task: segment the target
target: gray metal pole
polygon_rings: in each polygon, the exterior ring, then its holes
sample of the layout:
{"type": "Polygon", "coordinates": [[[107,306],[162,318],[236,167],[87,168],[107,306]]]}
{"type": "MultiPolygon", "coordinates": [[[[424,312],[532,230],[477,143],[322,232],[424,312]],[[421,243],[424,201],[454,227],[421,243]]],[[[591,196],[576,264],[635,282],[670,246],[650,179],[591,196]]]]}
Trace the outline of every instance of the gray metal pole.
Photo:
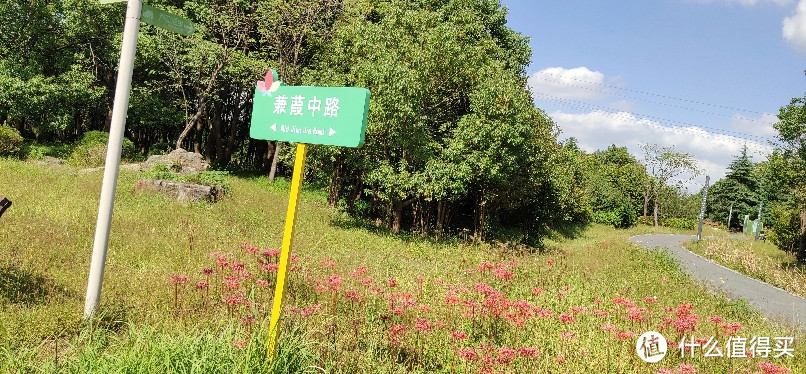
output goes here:
{"type": "Polygon", "coordinates": [[[709,185],[710,177],[706,175],[706,180],[704,188],[699,219],[698,229],[697,236],[697,241],[699,242],[701,238],[703,222],[706,206],[706,202],[709,185]]]}
{"type": "Polygon", "coordinates": [[[727,229],[729,233],[730,231],[730,225],[732,217],[732,210],[733,206],[732,204],[729,210],[729,213],[727,221],[727,229]]]}
{"type": "Polygon", "coordinates": [[[758,222],[756,228],[754,239],[756,242],[759,238],[759,236],[762,226],[761,217],[762,219],[762,211],[763,201],[760,201],[758,214],[757,221],[758,222]]]}
{"type": "Polygon", "coordinates": [[[91,263],[85,300],[84,319],[92,316],[100,300],[103,276],[117,181],[129,99],[142,5],[142,0],[128,0],[115,95],[104,173],[101,191],[91,263]]]}

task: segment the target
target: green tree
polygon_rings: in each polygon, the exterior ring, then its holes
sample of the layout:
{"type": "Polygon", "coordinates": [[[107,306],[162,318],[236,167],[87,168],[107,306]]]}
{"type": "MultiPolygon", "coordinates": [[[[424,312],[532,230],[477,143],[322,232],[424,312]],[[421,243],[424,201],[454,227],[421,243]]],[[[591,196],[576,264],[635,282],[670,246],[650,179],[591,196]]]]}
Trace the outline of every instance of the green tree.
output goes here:
{"type": "Polygon", "coordinates": [[[800,211],[800,227],[797,256],[799,262],[806,262],[806,97],[802,98],[793,98],[787,106],[781,108],[778,115],[779,121],[772,126],[778,131],[777,138],[779,142],[776,151],[769,159],[773,167],[771,169],[777,171],[774,175],[786,188],[792,196],[790,206],[800,211]]]}
{"type": "Polygon", "coordinates": [[[593,152],[591,159],[591,165],[587,166],[589,173],[588,192],[595,222],[611,224],[618,228],[625,228],[634,225],[640,212],[645,184],[648,178],[644,167],[628,152],[626,147],[619,147],[612,145],[605,150],[593,152]]]}
{"type": "Polygon", "coordinates": [[[748,213],[752,219],[757,218],[759,200],[762,195],[759,191],[761,185],[756,167],[748,155],[746,146],[739,155],[729,164],[726,176],[715,183],[709,190],[708,203],[706,207],[706,217],[713,221],[727,224],[727,218],[732,206],[731,227],[740,227],[743,223],[740,217],[748,213]]]}
{"type": "Polygon", "coordinates": [[[696,162],[690,154],[676,152],[673,147],[666,147],[655,144],[645,144],[641,146],[644,153],[644,162],[648,174],[652,177],[647,183],[645,191],[645,206],[644,210],[646,213],[646,203],[651,199],[653,202],[653,217],[655,228],[659,225],[658,221],[661,195],[663,188],[675,178],[689,173],[689,179],[695,175],[699,174],[696,162]]]}

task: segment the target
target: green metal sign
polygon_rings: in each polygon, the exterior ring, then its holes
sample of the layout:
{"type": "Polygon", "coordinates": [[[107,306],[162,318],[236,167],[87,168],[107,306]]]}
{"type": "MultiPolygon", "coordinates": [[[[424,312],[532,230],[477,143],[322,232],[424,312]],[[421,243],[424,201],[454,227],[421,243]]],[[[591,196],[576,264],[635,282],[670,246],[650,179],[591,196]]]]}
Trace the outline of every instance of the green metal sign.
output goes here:
{"type": "Polygon", "coordinates": [[[188,36],[192,34],[194,30],[193,23],[187,19],[148,5],[143,3],[142,8],[141,20],[149,24],[166,29],[170,31],[176,32],[182,35],[188,36]]]}
{"type": "Polygon", "coordinates": [[[273,75],[270,71],[265,81],[259,82],[255,92],[250,132],[251,137],[257,139],[351,147],[360,147],[364,141],[370,93],[367,89],[358,87],[334,87],[286,86],[273,80],[273,75]]]}

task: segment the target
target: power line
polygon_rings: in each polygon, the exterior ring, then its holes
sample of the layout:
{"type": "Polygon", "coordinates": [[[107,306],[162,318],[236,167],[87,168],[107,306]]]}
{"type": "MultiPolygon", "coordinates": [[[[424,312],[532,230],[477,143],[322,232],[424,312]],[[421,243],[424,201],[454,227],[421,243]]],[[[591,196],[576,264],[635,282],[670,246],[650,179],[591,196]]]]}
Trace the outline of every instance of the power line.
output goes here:
{"type": "MultiPolygon", "coordinates": [[[[625,113],[630,114],[637,118],[640,117],[653,119],[659,122],[668,123],[675,123],[710,130],[721,135],[731,136],[749,141],[759,142],[772,140],[768,137],[760,136],[741,132],[721,129],[674,120],[660,117],[625,111],[618,111],[625,113]],[[754,138],[756,139],[749,139],[746,137],[754,138]]],[[[552,102],[561,105],[565,103],[570,103],[581,109],[592,108],[602,110],[608,112],[617,111],[613,109],[606,107],[574,100],[566,99],[551,95],[538,92],[534,92],[538,100],[552,102]],[[546,98],[541,99],[540,97],[546,98]]]]}
{"type": "MultiPolygon", "coordinates": [[[[646,95],[696,104],[718,108],[762,115],[773,114],[732,107],[723,105],[707,103],[699,101],[681,98],[637,90],[614,86],[596,82],[589,81],[545,72],[537,72],[531,76],[540,79],[541,75],[546,76],[546,75],[580,82],[614,89],[638,93],[646,95]]],[[[567,85],[571,84],[559,81],[550,81],[567,85]]],[[[574,87],[585,88],[579,86],[574,87]]],[[[666,105],[661,103],[659,104],[666,105]]]]}
{"type": "MultiPolygon", "coordinates": [[[[651,121],[649,120],[643,120],[633,113],[622,111],[616,112],[608,108],[598,110],[603,113],[609,114],[614,118],[618,118],[626,120],[632,120],[634,124],[651,127],[659,130],[674,133],[708,137],[722,142],[726,142],[738,145],[741,145],[756,149],[754,153],[763,156],[767,153],[768,148],[758,141],[733,135],[717,133],[712,133],[704,130],[700,127],[695,125],[691,125],[700,131],[691,128],[679,127],[671,123],[678,121],[662,120],[651,121]],[[740,142],[735,139],[745,140],[745,142],[740,142]],[[667,123],[670,126],[662,126],[667,123]]],[[[575,105],[571,103],[556,101],[560,105],[567,107],[579,109],[590,109],[593,105],[581,103],[583,105],[575,105]]]]}

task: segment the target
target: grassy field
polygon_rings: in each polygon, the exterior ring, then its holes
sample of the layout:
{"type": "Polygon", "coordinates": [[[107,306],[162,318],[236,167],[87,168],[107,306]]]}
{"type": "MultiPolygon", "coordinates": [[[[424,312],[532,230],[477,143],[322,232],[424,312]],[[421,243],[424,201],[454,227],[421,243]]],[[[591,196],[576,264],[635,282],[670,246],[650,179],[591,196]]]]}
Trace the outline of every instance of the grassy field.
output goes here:
{"type": "Polygon", "coordinates": [[[794,294],[806,298],[806,266],[797,263],[795,255],[778,249],[774,244],[764,241],[754,241],[752,236],[747,236],[745,240],[737,240],[725,238],[713,239],[707,239],[698,244],[692,241],[686,248],[710,260],[749,276],[786,290],[794,294]]]}
{"type": "MultiPolygon", "coordinates": [[[[477,244],[393,235],[354,222],[327,207],[322,192],[306,191],[300,209],[294,257],[287,290],[279,357],[272,372],[433,372],[456,373],[496,372],[519,373],[741,373],[806,372],[804,336],[790,327],[765,320],[741,301],[727,300],[692,282],[666,254],[630,245],[628,236],[655,231],[647,226],[622,231],[596,225],[569,238],[555,233],[542,251],[496,244],[477,244]],[[712,335],[724,352],[728,337],[794,337],[794,358],[760,352],[751,358],[703,357],[704,349],[685,359],[675,345],[684,338],[702,345],[712,335]],[[669,354],[657,364],[643,363],[635,353],[636,339],[647,330],[659,331],[670,341],[669,354]]],[[[216,204],[176,204],[163,197],[134,193],[138,173],[121,171],[99,318],[85,325],[81,318],[102,174],[78,174],[76,170],[0,159],[0,192],[15,203],[0,220],[0,372],[156,372],[236,373],[265,372],[264,341],[287,199],[287,182],[267,185],[264,179],[230,177],[231,195],[216,204]]]]}

